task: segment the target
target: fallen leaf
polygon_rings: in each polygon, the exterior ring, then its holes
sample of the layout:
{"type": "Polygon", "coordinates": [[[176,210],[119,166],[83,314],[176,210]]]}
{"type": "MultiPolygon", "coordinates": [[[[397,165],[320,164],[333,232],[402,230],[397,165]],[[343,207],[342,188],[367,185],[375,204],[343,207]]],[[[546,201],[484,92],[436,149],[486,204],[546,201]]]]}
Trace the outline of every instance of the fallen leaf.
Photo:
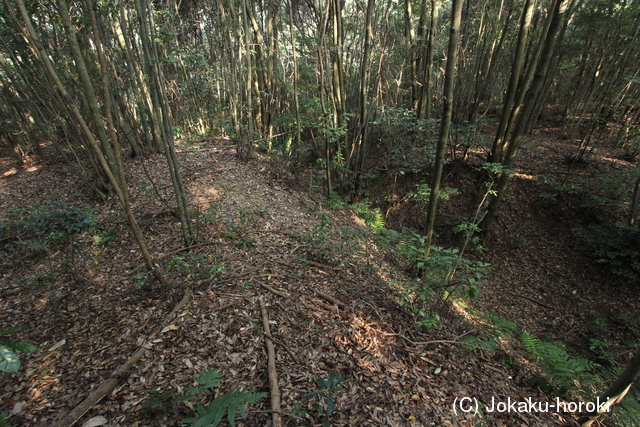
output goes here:
{"type": "Polygon", "coordinates": [[[48,349],[49,352],[55,351],[56,350],[65,344],[66,344],[66,339],[62,339],[62,340],[58,342],[48,349]]]}
{"type": "Polygon", "coordinates": [[[107,419],[105,417],[101,416],[97,416],[92,418],[83,424],[82,427],[95,427],[104,425],[108,423],[107,419]]]}

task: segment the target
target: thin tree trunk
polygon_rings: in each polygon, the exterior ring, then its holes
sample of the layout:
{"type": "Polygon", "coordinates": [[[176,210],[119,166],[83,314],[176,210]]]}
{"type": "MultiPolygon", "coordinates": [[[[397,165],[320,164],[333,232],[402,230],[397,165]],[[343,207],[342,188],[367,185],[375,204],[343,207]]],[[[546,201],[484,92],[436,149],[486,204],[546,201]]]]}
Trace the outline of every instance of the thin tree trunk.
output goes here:
{"type": "Polygon", "coordinates": [[[360,76],[360,122],[358,138],[359,143],[358,154],[358,159],[356,171],[357,176],[355,190],[355,200],[358,202],[361,196],[367,145],[368,113],[369,68],[369,66],[372,38],[373,40],[372,18],[375,5],[375,0],[368,0],[365,22],[365,31],[364,50],[361,63],[360,76]]]}
{"type": "Polygon", "coordinates": [[[447,57],[447,63],[445,72],[444,93],[444,104],[439,136],[437,144],[436,155],[426,220],[426,239],[425,257],[429,257],[432,240],[436,214],[437,200],[440,190],[440,186],[444,162],[444,158],[449,137],[449,132],[453,111],[454,91],[457,57],[458,42],[460,37],[460,30],[463,0],[452,0],[452,10],[451,25],[447,57]]]}
{"type": "Polygon", "coordinates": [[[533,12],[535,5],[535,0],[526,0],[524,5],[523,10],[519,34],[509,82],[503,105],[502,113],[495,139],[491,150],[489,154],[488,162],[499,162],[504,148],[507,126],[511,118],[514,113],[513,106],[521,73],[524,63],[526,46],[529,32],[533,16],[533,12]]]}
{"type": "Polygon", "coordinates": [[[145,0],[135,0],[135,5],[138,11],[140,24],[140,36],[142,43],[152,100],[154,115],[158,118],[163,149],[166,157],[177,204],[177,211],[185,244],[189,247],[193,242],[193,233],[186,194],[182,180],[176,153],[173,135],[173,127],[168,106],[168,102],[164,87],[155,44],[150,41],[154,39],[152,32],[153,24],[151,17],[148,13],[148,6],[145,0]]]}
{"type": "MultiPolygon", "coordinates": [[[[529,119],[535,107],[535,101],[537,94],[542,88],[558,39],[566,14],[568,0],[557,0],[552,13],[548,31],[545,37],[538,46],[541,53],[540,63],[530,65],[536,69],[531,85],[527,91],[522,104],[522,111],[518,115],[502,163],[505,169],[511,169],[523,134],[529,119]]],[[[511,174],[503,172],[498,180],[496,192],[490,200],[486,215],[479,226],[486,235],[490,228],[492,223],[495,218],[502,199],[505,193],[511,174]]]]}
{"type": "Polygon", "coordinates": [[[253,82],[252,77],[253,69],[251,54],[251,44],[246,0],[242,0],[242,5],[243,15],[242,15],[245,40],[245,60],[246,72],[245,76],[246,80],[246,96],[248,113],[247,114],[247,130],[246,141],[242,141],[239,143],[245,145],[241,150],[241,156],[246,157],[250,157],[252,152],[252,146],[255,132],[254,125],[253,100],[252,91],[253,82]]]}
{"type": "Polygon", "coordinates": [[[74,59],[76,69],[83,88],[91,119],[99,140],[102,151],[105,155],[112,173],[117,177],[117,171],[115,155],[108,139],[105,128],[98,105],[98,100],[86,66],[85,60],[82,55],[74,27],[68,12],[68,6],[64,0],[57,0],[58,11],[62,22],[67,32],[67,39],[69,43],[69,48],[74,59]]]}
{"type": "Polygon", "coordinates": [[[430,24],[429,26],[427,46],[424,61],[426,62],[423,68],[424,72],[422,79],[422,87],[421,96],[418,105],[417,117],[420,119],[431,120],[432,84],[433,62],[435,39],[435,29],[438,18],[438,0],[432,0],[431,3],[430,24]]]}
{"type": "MultiPolygon", "coordinates": [[[[639,202],[640,196],[640,172],[635,182],[631,202],[627,221],[629,225],[634,225],[635,221],[636,214],[639,202]]],[[[640,163],[638,167],[640,169],[640,163]]]]}
{"type": "Polygon", "coordinates": [[[346,93],[344,73],[343,54],[342,0],[331,0],[332,4],[333,36],[332,63],[332,82],[335,110],[335,126],[338,130],[339,134],[338,141],[338,150],[342,149],[343,156],[346,161],[347,168],[349,167],[352,153],[352,148],[348,142],[348,137],[346,115],[346,93]]]}
{"type": "Polygon", "coordinates": [[[300,110],[298,88],[298,72],[297,53],[295,29],[293,18],[293,11],[292,0],[289,0],[288,5],[288,9],[290,25],[291,42],[293,59],[293,74],[294,96],[296,123],[296,129],[293,149],[296,162],[299,162],[300,156],[301,125],[300,110]]]}
{"type": "MultiPolygon", "coordinates": [[[[139,245],[144,260],[147,267],[161,284],[166,284],[166,280],[153,261],[146,244],[144,237],[135,217],[128,201],[128,190],[125,182],[122,184],[114,174],[106,158],[79,110],[68,93],[53,66],[47,53],[39,41],[30,19],[28,13],[22,0],[16,0],[30,38],[31,42],[37,51],[39,59],[43,62],[50,76],[56,85],[56,88],[71,110],[77,122],[94,151],[103,169],[114,189],[123,207],[129,221],[130,226],[139,245]]],[[[121,171],[120,178],[125,174],[121,171]]]]}

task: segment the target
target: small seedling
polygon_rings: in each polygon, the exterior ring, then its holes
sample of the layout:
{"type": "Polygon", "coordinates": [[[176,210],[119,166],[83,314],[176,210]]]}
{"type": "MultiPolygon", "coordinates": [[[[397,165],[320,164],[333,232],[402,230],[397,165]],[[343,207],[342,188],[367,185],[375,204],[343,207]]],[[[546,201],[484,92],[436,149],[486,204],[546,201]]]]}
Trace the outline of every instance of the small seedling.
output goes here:
{"type": "Polygon", "coordinates": [[[137,273],[132,277],[135,281],[136,287],[138,288],[142,288],[146,286],[148,282],[149,277],[148,273],[137,273]]]}
{"type": "Polygon", "coordinates": [[[100,246],[104,246],[108,244],[117,240],[118,234],[117,230],[112,228],[105,231],[103,231],[93,237],[93,241],[95,245],[100,246]]]}
{"type": "Polygon", "coordinates": [[[144,412],[152,414],[160,414],[168,415],[175,399],[175,392],[171,391],[163,392],[159,389],[154,389],[150,391],[152,397],[146,402],[142,405],[141,410],[144,412]]]}
{"type": "Polygon", "coordinates": [[[340,375],[336,376],[334,373],[330,373],[328,379],[324,379],[316,377],[315,381],[317,385],[324,389],[306,394],[305,399],[314,397],[315,395],[326,399],[326,407],[315,402],[312,406],[316,411],[324,416],[323,423],[323,427],[330,427],[330,417],[335,408],[335,394],[344,390],[339,385],[344,381],[344,377],[340,375]]]}

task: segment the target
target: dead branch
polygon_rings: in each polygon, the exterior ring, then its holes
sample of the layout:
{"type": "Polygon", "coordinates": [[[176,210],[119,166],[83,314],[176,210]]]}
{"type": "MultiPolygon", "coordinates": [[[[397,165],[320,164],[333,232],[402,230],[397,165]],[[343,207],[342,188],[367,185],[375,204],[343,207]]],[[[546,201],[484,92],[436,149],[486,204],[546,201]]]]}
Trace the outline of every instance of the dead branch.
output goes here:
{"type": "Polygon", "coordinates": [[[4,297],[12,295],[20,292],[21,290],[21,288],[17,286],[8,289],[0,293],[0,298],[4,298],[4,297]]]}
{"type": "Polygon", "coordinates": [[[161,325],[149,335],[147,339],[130,358],[115,371],[111,375],[111,377],[105,380],[87,396],[88,397],[73,409],[56,424],[56,427],[69,427],[73,425],[88,411],[107,395],[113,391],[120,381],[126,378],[129,374],[130,369],[140,360],[146,351],[150,348],[149,344],[160,331],[170,323],[180,309],[187,304],[192,295],[190,290],[187,290],[181,300],[165,318],[161,325]]]}
{"type": "Polygon", "coordinates": [[[285,298],[289,297],[285,294],[281,292],[266,284],[258,282],[260,286],[273,293],[284,298],[285,298]]]}
{"type": "Polygon", "coordinates": [[[346,304],[329,295],[319,291],[315,291],[316,295],[334,304],[343,309],[347,307],[346,304]]]}
{"type": "MultiPolygon", "coordinates": [[[[280,394],[276,367],[275,354],[275,349],[272,341],[268,339],[265,342],[267,348],[268,358],[268,374],[270,387],[272,418],[272,427],[282,427],[282,421],[280,413],[281,409],[280,394]]],[[[264,332],[267,337],[271,335],[270,330],[269,321],[266,309],[261,298],[259,302],[262,316],[263,326],[264,332]]]]}
{"type": "Polygon", "coordinates": [[[263,332],[263,335],[274,343],[284,348],[287,352],[294,362],[298,363],[298,362],[297,358],[293,352],[287,345],[280,341],[275,339],[272,335],[263,332]]]}
{"type": "Polygon", "coordinates": [[[510,292],[508,293],[517,298],[523,298],[534,303],[550,310],[557,311],[559,311],[555,308],[550,306],[530,297],[524,295],[520,295],[513,293],[510,292]]]}

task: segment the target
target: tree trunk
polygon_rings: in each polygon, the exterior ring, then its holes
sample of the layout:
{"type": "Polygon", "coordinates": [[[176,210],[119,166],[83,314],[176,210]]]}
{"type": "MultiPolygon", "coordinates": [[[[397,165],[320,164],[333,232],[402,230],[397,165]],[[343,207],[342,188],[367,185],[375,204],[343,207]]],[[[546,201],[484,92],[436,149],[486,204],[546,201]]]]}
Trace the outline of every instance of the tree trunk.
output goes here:
{"type": "Polygon", "coordinates": [[[344,74],[343,53],[343,29],[342,22],[343,4],[342,0],[331,0],[332,6],[333,38],[332,61],[332,83],[335,112],[335,119],[334,123],[338,133],[338,150],[342,150],[343,156],[347,162],[346,166],[349,167],[352,153],[352,148],[348,143],[348,138],[346,114],[346,91],[344,74]]]}
{"type": "Polygon", "coordinates": [[[453,111],[454,89],[456,70],[458,42],[460,37],[460,30],[463,0],[452,0],[452,11],[450,35],[448,48],[444,87],[444,103],[439,136],[437,144],[436,155],[429,199],[426,221],[426,235],[427,239],[426,244],[425,257],[429,257],[433,234],[436,214],[437,200],[439,193],[445,154],[449,136],[449,132],[453,111]]]}
{"type": "Polygon", "coordinates": [[[600,396],[595,403],[603,405],[584,415],[577,421],[582,427],[590,427],[604,412],[610,412],[612,406],[621,402],[628,392],[633,384],[633,381],[640,371],[640,351],[638,351],[627,367],[620,375],[611,387],[600,396]]]}
{"type": "Polygon", "coordinates": [[[168,106],[168,102],[162,79],[162,71],[159,65],[159,59],[157,53],[157,46],[151,41],[156,39],[151,32],[154,27],[152,19],[148,12],[147,0],[135,0],[135,4],[138,11],[140,24],[140,37],[142,41],[145,63],[152,99],[153,114],[158,118],[159,132],[161,136],[162,146],[166,157],[177,204],[177,211],[181,224],[181,228],[185,245],[190,246],[193,242],[193,234],[186,193],[182,180],[176,153],[173,135],[173,127],[168,106]]]}
{"type": "Polygon", "coordinates": [[[438,0],[431,0],[431,6],[430,23],[428,32],[428,36],[425,58],[422,59],[425,63],[423,68],[424,74],[422,77],[422,89],[420,99],[418,105],[417,117],[420,119],[431,120],[432,83],[433,63],[435,40],[435,29],[438,18],[438,0]]]}
{"type": "Polygon", "coordinates": [[[528,36],[533,16],[533,12],[535,4],[535,0],[526,0],[524,5],[519,34],[509,82],[505,98],[501,117],[491,151],[489,153],[488,162],[495,163],[501,161],[502,153],[504,148],[507,126],[511,118],[514,113],[513,106],[524,62],[525,53],[528,36]]]}
{"type": "MultiPolygon", "coordinates": [[[[124,170],[118,170],[119,179],[114,175],[112,168],[121,168],[121,163],[114,160],[113,167],[109,164],[103,152],[77,107],[73,102],[53,66],[47,53],[39,41],[24,4],[22,0],[16,0],[24,21],[31,41],[38,53],[38,57],[44,64],[50,76],[54,81],[61,96],[72,111],[77,122],[97,156],[99,161],[122,205],[129,221],[130,226],[139,245],[145,264],[157,280],[163,284],[167,284],[162,274],[153,261],[146,244],[144,237],[131,208],[129,201],[127,183],[120,181],[124,176],[124,170]]],[[[62,14],[66,14],[66,19],[70,23],[66,5],[63,9],[62,14]]],[[[71,34],[69,34],[70,38],[74,30],[70,25],[71,34]]],[[[64,2],[61,1],[60,6],[64,6],[64,2]]]]}
{"type": "Polygon", "coordinates": [[[295,29],[293,18],[293,11],[292,0],[289,0],[288,5],[288,9],[290,24],[290,28],[293,65],[293,77],[294,97],[296,121],[295,132],[295,137],[293,146],[294,156],[297,162],[299,162],[300,156],[301,124],[300,110],[298,88],[298,72],[297,53],[295,29]]]}
{"type": "Polygon", "coordinates": [[[371,47],[373,36],[372,22],[373,10],[375,6],[375,0],[368,0],[365,22],[365,29],[364,50],[362,60],[360,66],[360,110],[359,114],[360,118],[360,123],[358,135],[358,149],[356,174],[357,174],[355,190],[355,200],[359,202],[361,195],[367,145],[368,113],[368,101],[369,79],[369,66],[371,47]]]}
{"type": "MultiPolygon", "coordinates": [[[[635,221],[636,214],[639,202],[640,196],[640,172],[635,182],[632,197],[629,212],[627,222],[630,225],[634,225],[635,221]]],[[[640,163],[637,168],[638,170],[640,167],[640,163]]]]}
{"type": "MultiPolygon", "coordinates": [[[[567,0],[556,0],[555,6],[550,17],[549,26],[546,36],[539,45],[540,59],[539,63],[530,65],[536,70],[532,82],[524,97],[520,113],[514,112],[517,116],[514,129],[502,161],[503,165],[507,170],[511,168],[527,123],[535,107],[535,102],[537,94],[542,88],[549,65],[553,56],[559,33],[566,15],[567,0]]],[[[511,174],[503,173],[499,178],[495,194],[490,200],[486,215],[479,226],[486,235],[490,228],[492,223],[495,218],[502,199],[505,193],[511,174]]]]}
{"type": "Polygon", "coordinates": [[[249,157],[252,155],[254,134],[255,134],[252,91],[253,83],[253,62],[251,56],[251,43],[249,29],[249,24],[247,10],[247,4],[246,0],[242,0],[242,18],[245,40],[245,63],[246,71],[245,75],[246,81],[245,94],[247,102],[247,128],[246,141],[244,137],[240,143],[241,145],[239,153],[242,157],[249,157]]]}

